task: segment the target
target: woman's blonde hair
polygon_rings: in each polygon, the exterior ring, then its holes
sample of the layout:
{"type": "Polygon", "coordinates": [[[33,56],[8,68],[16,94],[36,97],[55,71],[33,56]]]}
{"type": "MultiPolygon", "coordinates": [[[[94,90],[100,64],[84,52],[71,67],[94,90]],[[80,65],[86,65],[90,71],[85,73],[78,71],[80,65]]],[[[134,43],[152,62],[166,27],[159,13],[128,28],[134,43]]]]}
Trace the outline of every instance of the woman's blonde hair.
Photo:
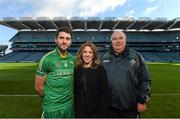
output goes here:
{"type": "Polygon", "coordinates": [[[83,44],[82,44],[77,53],[77,66],[83,66],[84,63],[82,57],[83,51],[86,46],[90,47],[92,49],[93,53],[93,57],[92,61],[93,59],[91,66],[91,67],[95,67],[99,65],[98,52],[97,48],[93,43],[87,42],[83,44]]]}

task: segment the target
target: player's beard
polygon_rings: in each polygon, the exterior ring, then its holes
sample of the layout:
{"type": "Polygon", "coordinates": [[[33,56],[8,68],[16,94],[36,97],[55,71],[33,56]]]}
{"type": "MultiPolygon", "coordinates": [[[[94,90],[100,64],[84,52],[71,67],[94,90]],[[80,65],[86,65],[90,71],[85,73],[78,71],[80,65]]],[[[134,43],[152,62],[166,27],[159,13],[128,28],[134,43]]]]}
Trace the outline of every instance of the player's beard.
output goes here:
{"type": "Polygon", "coordinates": [[[68,47],[67,45],[63,44],[62,46],[58,46],[58,48],[61,53],[65,53],[67,51],[68,47]]]}

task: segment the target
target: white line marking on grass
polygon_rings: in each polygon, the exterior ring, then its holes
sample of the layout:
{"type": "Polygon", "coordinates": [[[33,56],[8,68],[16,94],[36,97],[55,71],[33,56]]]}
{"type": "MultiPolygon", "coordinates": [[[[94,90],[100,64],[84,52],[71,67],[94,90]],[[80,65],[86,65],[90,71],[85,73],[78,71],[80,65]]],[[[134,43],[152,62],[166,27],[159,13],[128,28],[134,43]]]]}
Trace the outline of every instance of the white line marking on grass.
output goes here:
{"type": "Polygon", "coordinates": [[[158,93],[160,94],[156,93],[158,94],[151,94],[151,96],[180,96],[180,93],[158,93]]]}
{"type": "MultiPolygon", "coordinates": [[[[162,74],[163,73],[152,72],[152,74],[156,74],[157,75],[165,77],[164,76],[166,77],[173,78],[177,79],[175,78],[178,76],[174,75],[169,75],[164,73],[162,74]]],[[[158,77],[158,79],[159,79],[159,78],[158,77]]]]}
{"type": "Polygon", "coordinates": [[[8,95],[0,95],[0,97],[35,97],[39,95],[19,95],[13,94],[15,95],[10,95],[6,94],[8,95]]]}
{"type": "Polygon", "coordinates": [[[180,64],[171,64],[174,65],[180,65],[180,64]]]}
{"type": "Polygon", "coordinates": [[[9,76],[17,74],[18,73],[11,73],[6,75],[0,76],[1,78],[4,77],[9,77],[9,76]]]}
{"type": "Polygon", "coordinates": [[[147,64],[168,64],[170,63],[160,62],[147,62],[147,64]]]}

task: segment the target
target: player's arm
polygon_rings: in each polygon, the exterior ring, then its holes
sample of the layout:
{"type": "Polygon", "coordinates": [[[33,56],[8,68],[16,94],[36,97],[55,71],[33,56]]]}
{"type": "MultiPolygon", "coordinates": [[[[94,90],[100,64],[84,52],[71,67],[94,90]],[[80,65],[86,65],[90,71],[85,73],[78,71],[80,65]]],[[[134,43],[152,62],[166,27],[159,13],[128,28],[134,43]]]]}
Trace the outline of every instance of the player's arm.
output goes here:
{"type": "Polygon", "coordinates": [[[46,77],[46,75],[44,76],[40,76],[36,75],[35,78],[35,90],[37,91],[38,95],[41,95],[39,96],[43,97],[43,89],[46,77]]]}
{"type": "Polygon", "coordinates": [[[44,96],[43,91],[44,93],[44,87],[47,75],[48,75],[49,71],[49,63],[48,58],[44,57],[46,58],[43,57],[40,61],[38,65],[36,66],[38,66],[36,71],[35,80],[35,89],[40,96],[43,97],[44,96]]]}

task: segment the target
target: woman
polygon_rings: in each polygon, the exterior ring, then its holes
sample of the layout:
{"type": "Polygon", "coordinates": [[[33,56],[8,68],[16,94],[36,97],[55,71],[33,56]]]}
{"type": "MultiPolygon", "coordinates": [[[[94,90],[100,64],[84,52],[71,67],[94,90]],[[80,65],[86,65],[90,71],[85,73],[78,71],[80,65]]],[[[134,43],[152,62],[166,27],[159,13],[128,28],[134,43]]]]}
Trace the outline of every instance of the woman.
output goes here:
{"type": "Polygon", "coordinates": [[[99,64],[98,57],[97,49],[96,46],[91,43],[84,43],[80,48],[77,54],[77,65],[74,72],[74,89],[75,109],[75,117],[79,117],[77,118],[84,117],[104,117],[107,112],[108,102],[108,84],[106,72],[103,66],[99,64]]]}

